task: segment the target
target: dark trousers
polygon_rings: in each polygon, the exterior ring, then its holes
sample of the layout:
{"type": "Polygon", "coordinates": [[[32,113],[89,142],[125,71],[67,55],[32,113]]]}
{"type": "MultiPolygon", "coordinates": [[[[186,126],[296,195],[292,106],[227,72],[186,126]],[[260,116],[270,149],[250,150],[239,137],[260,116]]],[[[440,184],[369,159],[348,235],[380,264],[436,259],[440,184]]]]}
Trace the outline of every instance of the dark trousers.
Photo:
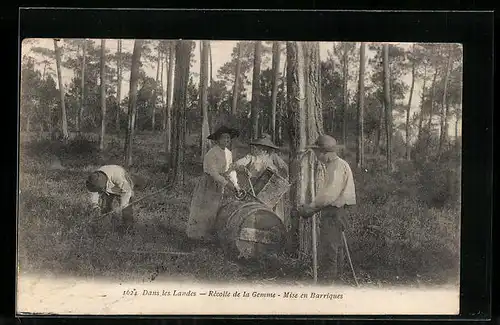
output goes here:
{"type": "MultiPolygon", "coordinates": [[[[113,202],[115,199],[120,202],[120,197],[117,195],[112,195],[102,194],[100,195],[101,203],[101,213],[103,214],[111,212],[113,208],[113,202]]],[[[133,214],[133,209],[131,205],[128,206],[122,210],[122,222],[124,226],[128,228],[128,227],[133,225],[134,221],[133,214]]],[[[129,201],[132,202],[132,199],[129,201]]]]}
{"type": "Polygon", "coordinates": [[[346,225],[344,208],[339,208],[331,206],[321,210],[320,230],[318,250],[318,280],[323,283],[338,280],[343,272],[344,260],[345,252],[342,233],[346,225]]]}

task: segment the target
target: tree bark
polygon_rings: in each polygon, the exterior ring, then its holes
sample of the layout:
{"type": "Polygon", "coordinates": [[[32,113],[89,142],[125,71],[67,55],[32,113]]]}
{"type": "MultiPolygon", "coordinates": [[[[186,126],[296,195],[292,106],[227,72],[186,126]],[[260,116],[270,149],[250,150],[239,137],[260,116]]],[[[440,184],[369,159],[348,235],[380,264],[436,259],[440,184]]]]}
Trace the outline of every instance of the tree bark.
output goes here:
{"type": "Polygon", "coordinates": [[[358,104],[358,135],[357,140],[358,144],[357,149],[357,164],[360,169],[364,166],[364,90],[365,59],[365,44],[363,41],[360,45],[360,64],[359,71],[358,104]]]}
{"type": "Polygon", "coordinates": [[[259,108],[260,98],[260,78],[261,56],[261,46],[262,46],[260,41],[255,41],[254,58],[253,68],[252,89],[251,112],[252,129],[251,138],[257,138],[259,135],[259,114],[260,106],[259,108]]]}
{"type": "Polygon", "coordinates": [[[434,113],[434,106],[435,92],[436,80],[438,72],[438,66],[437,68],[436,66],[435,71],[431,85],[431,89],[430,108],[429,115],[427,123],[427,133],[428,131],[427,138],[427,147],[429,147],[431,138],[432,120],[434,113]]]}
{"type": "MultiPolygon", "coordinates": [[[[411,153],[410,132],[410,115],[412,99],[414,89],[415,79],[415,74],[416,64],[414,59],[412,59],[411,85],[410,90],[409,98],[407,107],[406,116],[406,135],[405,133],[406,141],[406,159],[409,160],[411,159],[411,153]]],[[[415,47],[413,44],[413,52],[415,52],[415,47]]]]}
{"type": "Polygon", "coordinates": [[[343,66],[343,105],[342,128],[342,134],[343,144],[347,147],[347,123],[348,101],[348,76],[349,78],[348,71],[348,42],[344,43],[342,60],[343,66]]]}
{"type": "Polygon", "coordinates": [[[384,81],[384,103],[385,109],[386,143],[386,152],[387,170],[388,172],[392,171],[392,109],[390,91],[390,82],[389,59],[389,54],[388,56],[389,49],[389,45],[384,43],[383,50],[383,59],[384,81]]]}
{"type": "Polygon", "coordinates": [[[455,150],[458,156],[460,153],[460,145],[458,131],[459,122],[460,118],[459,109],[458,106],[455,110],[455,150]]]}
{"type": "Polygon", "coordinates": [[[276,141],[276,117],[277,97],[279,77],[280,53],[280,43],[276,40],[273,44],[272,68],[273,73],[272,88],[271,105],[272,103],[271,120],[271,124],[270,128],[273,141],[276,141]]]}
{"type": "Polygon", "coordinates": [[[167,73],[167,83],[166,106],[166,125],[165,140],[166,164],[168,168],[169,157],[171,156],[172,140],[172,99],[173,81],[174,59],[175,61],[174,55],[175,43],[170,43],[169,48],[168,70],[167,73]]]}
{"type": "Polygon", "coordinates": [[[210,68],[210,87],[213,83],[213,64],[211,48],[209,46],[209,52],[210,68]]]}
{"type": "Polygon", "coordinates": [[[383,125],[384,123],[385,105],[383,100],[380,106],[379,112],[379,116],[378,125],[376,136],[376,141],[374,149],[374,154],[379,155],[382,141],[383,125]]]}
{"type": "Polygon", "coordinates": [[[426,90],[427,72],[427,67],[425,64],[424,68],[423,83],[421,97],[420,109],[419,120],[418,131],[417,142],[419,146],[421,146],[422,134],[423,123],[424,117],[424,110],[425,94],[426,90]]]}
{"type": "Polygon", "coordinates": [[[443,147],[447,141],[448,125],[448,116],[449,106],[447,100],[448,87],[449,79],[450,72],[452,68],[452,48],[449,44],[449,50],[444,83],[443,97],[442,101],[441,110],[440,133],[439,141],[438,156],[438,160],[440,159],[443,149],[443,147]]]}
{"type": "Polygon", "coordinates": [[[101,38],[101,46],[100,69],[100,86],[101,108],[101,127],[100,146],[100,150],[103,151],[105,147],[105,140],[106,118],[106,89],[105,66],[105,44],[106,40],[101,38]]]}
{"type": "Polygon", "coordinates": [[[153,103],[152,107],[151,124],[151,130],[154,131],[155,129],[156,107],[156,106],[158,98],[158,92],[160,76],[160,75],[161,53],[159,44],[158,43],[157,56],[157,70],[155,82],[155,87],[153,103]]]}
{"type": "Polygon", "coordinates": [[[175,77],[173,105],[174,109],[175,121],[173,129],[173,165],[173,182],[176,187],[180,187],[184,185],[184,170],[183,166],[184,162],[185,140],[186,130],[186,112],[187,90],[189,78],[190,59],[192,44],[191,46],[191,41],[185,41],[181,40],[176,42],[176,58],[175,77]]]}
{"type": "Polygon", "coordinates": [[[120,131],[120,127],[121,103],[121,98],[122,76],[122,41],[123,40],[119,39],[117,45],[117,102],[116,123],[116,131],[118,132],[120,131]]]}
{"type": "Polygon", "coordinates": [[[136,113],[136,109],[137,93],[139,73],[139,69],[141,54],[142,52],[143,40],[134,40],[134,47],[132,56],[132,60],[130,80],[129,94],[128,115],[128,125],[126,134],[125,145],[125,164],[129,169],[132,165],[132,145],[134,132],[136,113]]]}
{"type": "Polygon", "coordinates": [[[82,53],[81,74],[81,90],[80,101],[80,105],[78,113],[78,119],[77,130],[79,134],[82,131],[83,117],[84,106],[85,100],[85,95],[84,91],[85,87],[85,75],[86,47],[86,39],[83,39],[82,49],[82,53]]]}
{"type": "MultiPolygon", "coordinates": [[[[313,178],[310,172],[311,165],[316,163],[314,155],[302,156],[307,144],[312,144],[323,131],[321,108],[321,99],[319,77],[319,43],[287,42],[287,99],[290,124],[289,132],[291,145],[290,162],[291,179],[297,180],[293,182],[290,194],[293,207],[297,207],[311,199],[313,178]]],[[[312,251],[311,238],[311,220],[295,218],[291,221],[295,247],[299,249],[300,256],[310,256],[312,251]]]]}
{"type": "Polygon", "coordinates": [[[46,69],[48,64],[48,63],[46,60],[44,63],[44,66],[42,74],[42,80],[46,81],[45,80],[46,69]]]}
{"type": "Polygon", "coordinates": [[[65,140],[69,138],[68,128],[67,123],[67,119],[65,103],[65,94],[64,87],[62,79],[61,62],[61,57],[60,50],[57,44],[58,40],[54,39],[53,43],[54,43],[55,54],[56,58],[56,64],[58,79],[60,93],[61,111],[61,124],[63,139],[65,140]]]}
{"type": "Polygon", "coordinates": [[[208,111],[208,78],[209,70],[208,72],[209,56],[208,56],[210,45],[210,41],[200,41],[201,54],[200,67],[200,104],[202,119],[201,146],[201,159],[202,161],[209,148],[210,143],[207,139],[209,134],[208,111]]]}
{"type": "Polygon", "coordinates": [[[161,99],[163,116],[162,129],[164,132],[166,128],[166,112],[165,97],[164,78],[164,67],[166,63],[166,53],[162,51],[161,71],[160,83],[161,93],[161,99]]]}
{"type": "Polygon", "coordinates": [[[235,79],[233,91],[232,106],[232,114],[233,116],[237,116],[237,108],[239,91],[240,85],[241,63],[242,47],[240,41],[237,45],[237,56],[236,60],[235,79]]]}

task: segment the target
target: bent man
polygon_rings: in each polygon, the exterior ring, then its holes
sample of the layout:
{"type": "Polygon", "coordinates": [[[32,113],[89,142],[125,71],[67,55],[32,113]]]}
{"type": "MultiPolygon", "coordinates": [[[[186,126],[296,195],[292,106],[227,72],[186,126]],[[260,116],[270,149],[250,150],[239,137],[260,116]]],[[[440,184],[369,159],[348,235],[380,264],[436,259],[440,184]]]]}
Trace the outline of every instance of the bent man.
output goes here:
{"type": "Polygon", "coordinates": [[[338,146],[336,141],[333,137],[326,135],[321,135],[316,141],[314,145],[309,147],[314,150],[315,154],[320,162],[324,164],[326,168],[324,184],[318,191],[316,196],[312,202],[299,208],[299,213],[304,217],[310,217],[316,213],[321,212],[320,232],[318,252],[319,253],[318,264],[318,276],[320,281],[324,283],[330,283],[335,280],[339,280],[344,254],[342,233],[346,226],[345,217],[345,207],[356,204],[355,186],[351,169],[348,163],[337,155],[338,146]]]}
{"type": "Polygon", "coordinates": [[[133,212],[132,207],[128,205],[133,195],[133,182],[128,172],[123,167],[116,165],[106,165],[101,167],[97,170],[90,174],[86,182],[87,189],[91,194],[90,198],[92,206],[102,214],[111,212],[113,208],[113,202],[115,199],[120,200],[120,208],[122,215],[122,221],[125,228],[130,228],[133,224],[133,212]]]}

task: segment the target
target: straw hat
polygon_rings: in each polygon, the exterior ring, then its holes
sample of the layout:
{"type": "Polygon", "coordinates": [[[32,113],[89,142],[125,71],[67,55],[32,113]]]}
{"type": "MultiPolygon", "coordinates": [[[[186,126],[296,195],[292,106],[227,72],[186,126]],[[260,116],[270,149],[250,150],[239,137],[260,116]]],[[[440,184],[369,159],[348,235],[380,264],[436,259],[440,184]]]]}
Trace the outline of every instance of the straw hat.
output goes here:
{"type": "Polygon", "coordinates": [[[280,148],[273,143],[270,135],[266,133],[263,133],[259,138],[251,142],[250,141],[250,145],[258,146],[262,146],[271,148],[279,150],[280,148]]]}
{"type": "Polygon", "coordinates": [[[316,140],[314,144],[306,147],[312,149],[317,149],[329,152],[331,152],[335,151],[340,148],[344,148],[344,146],[342,145],[337,144],[337,143],[336,139],[331,136],[327,135],[320,135],[316,140]]]}
{"type": "Polygon", "coordinates": [[[223,125],[223,126],[220,127],[214,132],[207,137],[207,139],[212,140],[217,140],[219,139],[221,135],[225,133],[230,135],[231,138],[235,138],[239,136],[239,131],[236,129],[227,127],[223,125]]]}

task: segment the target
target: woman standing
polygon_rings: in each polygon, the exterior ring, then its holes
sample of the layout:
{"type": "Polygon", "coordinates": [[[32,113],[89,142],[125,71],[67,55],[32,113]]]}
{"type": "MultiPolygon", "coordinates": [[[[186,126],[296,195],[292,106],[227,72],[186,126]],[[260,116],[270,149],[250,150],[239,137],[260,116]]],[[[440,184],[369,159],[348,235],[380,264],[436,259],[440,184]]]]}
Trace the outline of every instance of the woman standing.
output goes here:
{"type": "MultiPolygon", "coordinates": [[[[244,170],[249,177],[250,182],[254,183],[262,174],[268,168],[283,178],[288,179],[288,166],[284,161],[276,152],[280,149],[272,142],[270,134],[263,134],[260,138],[250,143],[250,153],[237,161],[229,168],[229,171],[236,170],[244,170]]],[[[273,209],[276,214],[283,220],[284,216],[284,195],[273,209]]]]}
{"type": "Polygon", "coordinates": [[[217,213],[224,195],[228,190],[240,191],[235,171],[227,173],[229,167],[232,163],[232,153],[228,148],[232,139],[240,135],[238,130],[222,126],[206,138],[214,141],[215,145],[204,155],[203,168],[204,174],[196,185],[191,203],[189,219],[187,225],[186,235],[191,239],[207,241],[213,241],[215,238],[214,229],[217,213]]]}

